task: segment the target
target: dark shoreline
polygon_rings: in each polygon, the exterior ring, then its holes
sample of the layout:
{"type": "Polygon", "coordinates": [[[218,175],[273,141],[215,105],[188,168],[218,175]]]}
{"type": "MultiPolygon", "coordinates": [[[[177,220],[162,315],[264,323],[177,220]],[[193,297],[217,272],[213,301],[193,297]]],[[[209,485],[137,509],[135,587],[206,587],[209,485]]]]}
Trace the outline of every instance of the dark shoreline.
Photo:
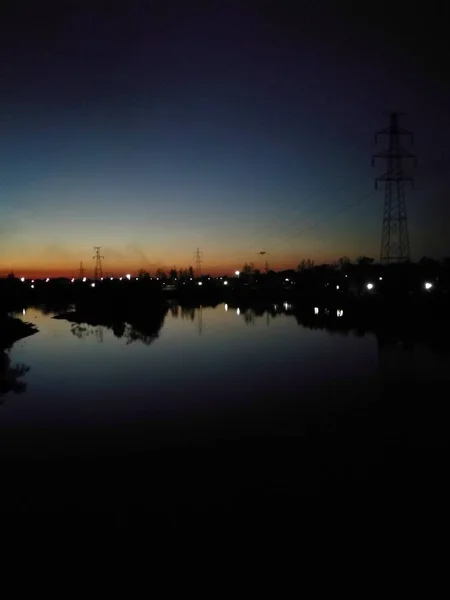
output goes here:
{"type": "Polygon", "coordinates": [[[5,316],[0,317],[0,351],[8,350],[18,341],[27,337],[33,335],[39,331],[37,327],[30,323],[24,322],[19,319],[5,315],[5,316]]]}

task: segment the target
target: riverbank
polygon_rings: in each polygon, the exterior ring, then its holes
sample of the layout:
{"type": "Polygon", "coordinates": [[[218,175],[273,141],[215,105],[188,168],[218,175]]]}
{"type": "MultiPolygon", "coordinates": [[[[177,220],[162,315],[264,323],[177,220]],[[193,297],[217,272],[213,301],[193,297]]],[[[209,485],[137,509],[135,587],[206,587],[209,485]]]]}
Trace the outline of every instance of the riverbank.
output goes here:
{"type": "Polygon", "coordinates": [[[0,351],[7,350],[16,342],[22,339],[38,332],[38,329],[33,325],[7,315],[2,315],[0,318],[0,351]]]}

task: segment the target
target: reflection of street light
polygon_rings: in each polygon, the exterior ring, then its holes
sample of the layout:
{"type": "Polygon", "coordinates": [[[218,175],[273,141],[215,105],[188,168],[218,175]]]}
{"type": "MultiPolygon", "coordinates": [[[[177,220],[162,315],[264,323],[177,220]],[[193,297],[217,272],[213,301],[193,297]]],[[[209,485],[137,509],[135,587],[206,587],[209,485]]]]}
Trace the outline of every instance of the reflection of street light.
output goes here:
{"type": "Polygon", "coordinates": [[[240,308],[237,308],[236,312],[238,316],[239,314],[240,316],[240,308]]]}
{"type": "Polygon", "coordinates": [[[225,311],[228,311],[228,304],[225,304],[224,307],[225,311]]]}

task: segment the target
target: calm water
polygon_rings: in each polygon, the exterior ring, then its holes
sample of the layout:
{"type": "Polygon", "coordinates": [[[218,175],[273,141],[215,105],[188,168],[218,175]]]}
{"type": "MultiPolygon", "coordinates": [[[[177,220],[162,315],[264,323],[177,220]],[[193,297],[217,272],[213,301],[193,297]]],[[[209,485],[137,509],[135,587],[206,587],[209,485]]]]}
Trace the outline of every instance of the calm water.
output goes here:
{"type": "Polygon", "coordinates": [[[188,309],[172,306],[151,331],[124,323],[110,328],[60,320],[35,308],[28,308],[20,318],[36,325],[40,332],[16,343],[10,353],[11,365],[24,364],[30,369],[20,380],[27,386],[23,393],[3,395],[0,410],[1,443],[12,453],[66,452],[75,454],[93,446],[100,452],[132,450],[153,439],[163,443],[176,443],[191,439],[300,434],[305,417],[332,409],[344,411],[356,402],[362,406],[380,392],[380,386],[391,380],[418,382],[447,380],[450,364],[449,356],[438,356],[424,345],[406,346],[398,339],[381,342],[374,334],[357,335],[351,332],[332,333],[324,329],[311,329],[280,307],[277,313],[257,315],[252,311],[220,305],[215,308],[188,309]],[[88,445],[89,431],[93,442],[88,445]]]}
{"type": "Polygon", "coordinates": [[[282,305],[263,312],[219,306],[215,308],[189,309],[172,306],[166,311],[127,316],[134,324],[80,315],[76,324],[30,308],[20,317],[37,325],[40,332],[13,345],[8,362],[3,356],[2,380],[11,379],[19,392],[0,396],[0,462],[3,490],[0,507],[14,536],[35,531],[38,540],[50,534],[105,539],[116,542],[118,533],[154,540],[157,531],[165,541],[169,532],[181,532],[182,539],[196,539],[200,531],[207,537],[266,541],[269,529],[277,536],[297,531],[296,539],[305,540],[306,529],[322,549],[333,527],[344,528],[335,539],[348,536],[350,523],[358,533],[373,527],[367,541],[382,532],[383,542],[398,531],[405,548],[416,541],[420,527],[425,533],[440,528],[449,506],[446,481],[449,411],[446,390],[450,371],[447,335],[423,339],[424,327],[414,341],[409,331],[355,334],[348,316],[300,314],[282,305]]]}

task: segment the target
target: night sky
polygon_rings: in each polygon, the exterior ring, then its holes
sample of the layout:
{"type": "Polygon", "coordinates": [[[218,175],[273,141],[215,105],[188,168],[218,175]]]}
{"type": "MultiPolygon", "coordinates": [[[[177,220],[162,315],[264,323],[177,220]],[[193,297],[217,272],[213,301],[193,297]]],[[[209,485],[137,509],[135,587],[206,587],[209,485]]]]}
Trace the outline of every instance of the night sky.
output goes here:
{"type": "Polygon", "coordinates": [[[286,2],[149,2],[23,2],[16,0],[0,7],[0,272],[30,275],[74,274],[81,260],[92,269],[93,246],[101,245],[105,271],[120,274],[130,270],[189,266],[197,246],[204,252],[204,271],[213,273],[233,271],[251,260],[262,268],[265,250],[271,268],[295,267],[303,257],[320,263],[363,254],[379,258],[383,191],[374,192],[373,179],[384,167],[371,168],[371,153],[383,149],[374,145],[374,131],[387,126],[386,110],[404,111],[403,126],[414,131],[418,158],[416,189],[407,195],[412,257],[450,255],[449,218],[450,76],[444,53],[449,50],[444,16],[427,1],[425,14],[394,7],[396,3],[356,3],[358,12],[340,3],[315,2],[313,8],[286,2]]]}

